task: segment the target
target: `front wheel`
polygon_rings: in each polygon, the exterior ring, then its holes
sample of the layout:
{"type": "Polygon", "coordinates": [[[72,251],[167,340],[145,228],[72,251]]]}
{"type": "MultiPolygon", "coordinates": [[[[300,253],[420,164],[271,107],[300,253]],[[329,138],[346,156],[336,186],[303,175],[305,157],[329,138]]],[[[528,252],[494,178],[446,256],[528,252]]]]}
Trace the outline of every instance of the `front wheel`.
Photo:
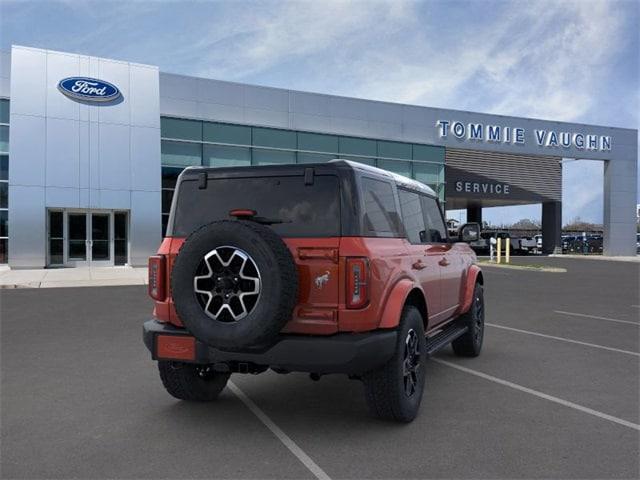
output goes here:
{"type": "Polygon", "coordinates": [[[417,416],[422,398],[425,380],[426,342],[422,316],[418,309],[412,306],[406,306],[403,310],[398,331],[396,350],[392,358],[380,369],[367,373],[363,377],[367,402],[372,415],[380,418],[404,422],[410,422],[417,416]]]}
{"type": "Polygon", "coordinates": [[[482,346],[484,334],[484,304],[483,287],[478,283],[475,284],[472,304],[468,312],[461,316],[459,320],[463,326],[468,326],[467,332],[452,342],[453,349],[456,355],[467,357],[475,357],[480,354],[482,346]]]}
{"type": "Polygon", "coordinates": [[[215,400],[225,387],[230,376],[230,373],[223,373],[215,372],[209,365],[198,365],[181,362],[165,361],[158,361],[158,366],[161,379],[164,386],[168,393],[174,397],[181,400],[205,402],[215,400]]]}

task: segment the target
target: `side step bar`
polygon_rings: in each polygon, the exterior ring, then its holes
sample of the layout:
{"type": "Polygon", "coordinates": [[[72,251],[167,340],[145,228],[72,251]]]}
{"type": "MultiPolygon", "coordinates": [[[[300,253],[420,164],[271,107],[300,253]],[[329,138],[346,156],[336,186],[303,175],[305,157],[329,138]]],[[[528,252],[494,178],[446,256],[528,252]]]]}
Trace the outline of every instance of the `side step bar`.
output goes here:
{"type": "Polygon", "coordinates": [[[427,356],[431,356],[444,347],[468,331],[468,326],[462,326],[454,324],[446,328],[434,336],[426,338],[427,356]]]}

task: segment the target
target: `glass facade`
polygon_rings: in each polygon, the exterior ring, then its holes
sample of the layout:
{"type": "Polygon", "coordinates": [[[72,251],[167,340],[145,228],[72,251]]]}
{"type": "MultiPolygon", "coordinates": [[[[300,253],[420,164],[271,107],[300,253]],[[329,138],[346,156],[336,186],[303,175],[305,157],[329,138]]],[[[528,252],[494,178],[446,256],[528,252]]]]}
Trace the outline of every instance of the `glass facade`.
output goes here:
{"type": "Polygon", "coordinates": [[[445,152],[444,147],[398,142],[270,128],[162,117],[161,121],[162,153],[162,222],[164,235],[177,176],[184,167],[198,165],[218,167],[235,166],[325,162],[338,157],[379,167],[426,183],[438,193],[440,200],[444,202],[444,170],[445,152]]]}
{"type": "Polygon", "coordinates": [[[8,212],[8,197],[9,187],[8,183],[9,165],[9,100],[5,99],[0,99],[0,264],[8,263],[8,243],[9,235],[8,212]]]}

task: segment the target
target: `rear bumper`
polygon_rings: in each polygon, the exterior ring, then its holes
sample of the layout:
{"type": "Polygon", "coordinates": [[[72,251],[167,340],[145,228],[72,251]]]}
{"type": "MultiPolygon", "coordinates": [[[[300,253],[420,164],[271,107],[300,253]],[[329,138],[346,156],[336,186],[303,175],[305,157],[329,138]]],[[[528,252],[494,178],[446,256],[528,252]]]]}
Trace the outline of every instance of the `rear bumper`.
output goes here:
{"type": "Polygon", "coordinates": [[[395,351],[397,332],[393,330],[383,330],[359,334],[344,333],[327,336],[280,335],[275,343],[266,349],[231,352],[214,348],[192,337],[187,330],[153,320],[149,320],[143,324],[143,339],[154,360],[176,360],[202,364],[245,364],[278,368],[289,371],[325,373],[361,374],[379,367],[388,361],[395,351]],[[185,355],[186,350],[181,349],[169,357],[158,356],[158,335],[164,343],[166,336],[182,338],[175,344],[193,344],[193,351],[185,355]]]}

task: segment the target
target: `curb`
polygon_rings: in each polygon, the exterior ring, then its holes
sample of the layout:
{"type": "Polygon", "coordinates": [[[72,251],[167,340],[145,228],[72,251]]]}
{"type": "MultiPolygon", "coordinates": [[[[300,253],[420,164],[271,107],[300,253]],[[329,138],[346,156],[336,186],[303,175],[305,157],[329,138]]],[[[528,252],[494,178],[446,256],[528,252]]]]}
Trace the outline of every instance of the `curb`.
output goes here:
{"type": "Polygon", "coordinates": [[[487,267],[507,269],[514,270],[520,270],[541,272],[556,273],[566,273],[568,269],[560,267],[548,267],[544,266],[540,267],[536,267],[519,265],[503,264],[498,264],[486,262],[479,262],[478,265],[482,267],[488,266],[487,267]]]}
{"type": "Polygon", "coordinates": [[[102,280],[75,281],[44,281],[9,284],[0,284],[0,290],[25,289],[52,288],[69,288],[92,287],[132,286],[138,286],[147,285],[146,280],[130,280],[108,279],[100,279],[102,280]]]}

